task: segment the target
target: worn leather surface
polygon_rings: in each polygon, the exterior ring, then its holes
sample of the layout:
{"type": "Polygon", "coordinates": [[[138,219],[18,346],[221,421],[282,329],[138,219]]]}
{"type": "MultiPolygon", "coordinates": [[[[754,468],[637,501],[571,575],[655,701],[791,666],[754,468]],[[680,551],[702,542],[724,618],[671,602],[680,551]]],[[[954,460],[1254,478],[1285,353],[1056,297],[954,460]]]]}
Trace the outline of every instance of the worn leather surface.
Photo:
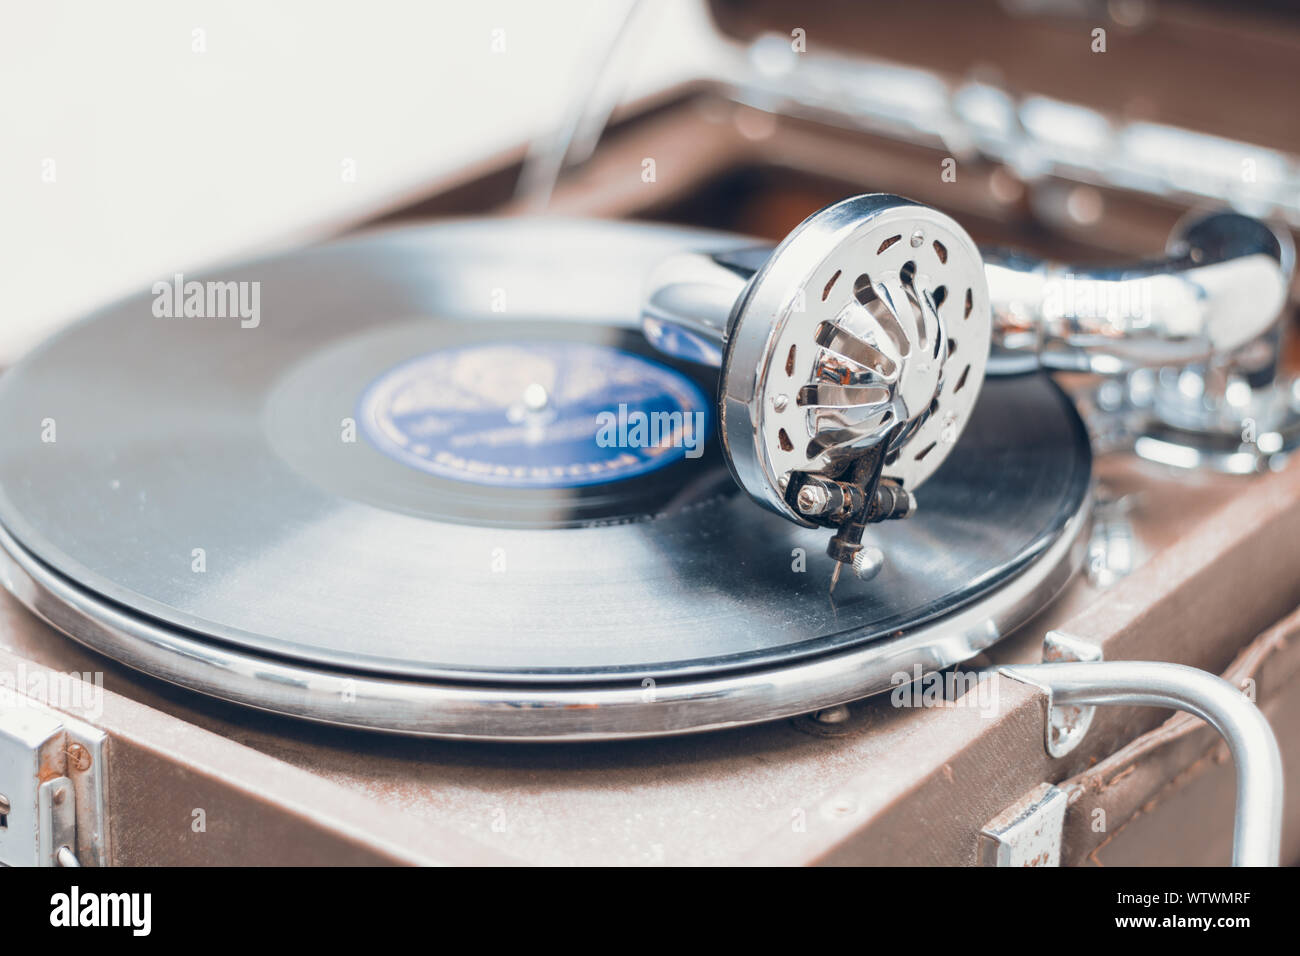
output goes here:
{"type": "MultiPolygon", "coordinates": [[[[1133,865],[1155,857],[1185,865],[1226,865],[1231,859],[1231,822],[1235,800],[1233,767],[1225,743],[1203,720],[1179,713],[1091,767],[1058,785],[1068,793],[1069,804],[1065,824],[1062,861],[1067,864],[1133,865]]],[[[1300,609],[1263,633],[1239,652],[1222,676],[1254,697],[1274,727],[1282,753],[1288,795],[1300,794],[1300,633],[1300,609]]],[[[1282,848],[1283,861],[1300,861],[1300,813],[1288,813],[1282,848]]]]}

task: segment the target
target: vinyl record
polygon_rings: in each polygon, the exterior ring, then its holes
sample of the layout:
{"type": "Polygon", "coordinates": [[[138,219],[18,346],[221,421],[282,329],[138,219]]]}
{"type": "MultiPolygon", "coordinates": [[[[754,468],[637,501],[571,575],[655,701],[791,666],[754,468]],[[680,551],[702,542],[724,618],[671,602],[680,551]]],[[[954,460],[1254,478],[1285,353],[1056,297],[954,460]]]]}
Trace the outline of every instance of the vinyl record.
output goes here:
{"type": "MultiPolygon", "coordinates": [[[[181,684],[302,716],[416,732],[548,737],[544,718],[517,733],[485,728],[481,715],[431,717],[428,706],[386,704],[350,719],[322,711],[308,694],[234,692],[221,686],[220,668],[194,669],[166,639],[249,660],[419,686],[503,688],[494,705],[522,688],[577,688],[757,673],[881,644],[985,603],[971,648],[985,644],[1038,608],[1069,572],[1064,554],[1083,522],[1090,471],[1089,447],[1075,410],[1044,375],[989,381],[957,449],[920,492],[916,518],[871,529],[887,565],[870,583],[846,576],[832,594],[824,532],[802,529],[762,510],[736,491],[720,458],[713,412],[715,373],[669,360],[647,348],[636,331],[642,276],[659,257],[681,248],[736,248],[750,240],[666,227],[538,220],[461,222],[369,234],[166,283],[100,312],[50,340],[0,379],[0,505],[3,541],[23,575],[76,613],[40,612],[83,641],[181,684]],[[258,314],[184,315],[183,301],[220,283],[256,283],[258,314]],[[624,434],[638,413],[701,426],[646,444],[624,434]]],[[[655,732],[768,717],[798,710],[786,695],[779,706],[745,705],[731,719],[647,718],[601,732],[598,718],[560,736],[655,732]]],[[[33,589],[14,588],[31,606],[33,589]]]]}

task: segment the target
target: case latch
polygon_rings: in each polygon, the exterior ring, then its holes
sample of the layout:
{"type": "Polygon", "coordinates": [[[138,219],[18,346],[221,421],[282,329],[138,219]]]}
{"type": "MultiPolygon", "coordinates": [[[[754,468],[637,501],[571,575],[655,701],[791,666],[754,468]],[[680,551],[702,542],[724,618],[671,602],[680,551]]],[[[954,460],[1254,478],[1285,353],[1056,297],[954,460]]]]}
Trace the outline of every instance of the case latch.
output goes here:
{"type": "Polygon", "coordinates": [[[105,865],[107,858],[106,818],[104,812],[104,761],[107,736],[100,730],[23,699],[19,702],[0,704],[0,864],[11,866],[58,866],[105,865]]]}

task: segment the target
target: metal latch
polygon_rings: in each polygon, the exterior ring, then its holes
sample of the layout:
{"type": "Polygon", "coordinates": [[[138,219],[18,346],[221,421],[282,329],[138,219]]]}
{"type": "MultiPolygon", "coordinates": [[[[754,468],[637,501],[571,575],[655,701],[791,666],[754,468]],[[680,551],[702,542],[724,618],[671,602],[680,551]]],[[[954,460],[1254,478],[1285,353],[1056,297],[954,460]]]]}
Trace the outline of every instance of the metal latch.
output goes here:
{"type": "Polygon", "coordinates": [[[20,697],[19,702],[0,705],[0,864],[11,866],[101,866],[107,863],[107,824],[104,809],[104,771],[107,737],[102,731],[20,697]]]}
{"type": "Polygon", "coordinates": [[[1045,782],[998,815],[983,828],[979,836],[979,864],[985,866],[1010,867],[1055,867],[1060,865],[1063,829],[1068,800],[1065,792],[1045,782]]]}

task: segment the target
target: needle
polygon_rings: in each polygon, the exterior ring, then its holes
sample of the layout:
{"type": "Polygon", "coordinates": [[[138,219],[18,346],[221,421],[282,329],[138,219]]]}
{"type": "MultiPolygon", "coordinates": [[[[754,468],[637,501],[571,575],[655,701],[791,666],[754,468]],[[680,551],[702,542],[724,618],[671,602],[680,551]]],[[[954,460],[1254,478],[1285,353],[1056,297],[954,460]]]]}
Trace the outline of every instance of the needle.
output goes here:
{"type": "Polygon", "coordinates": [[[832,575],[830,585],[830,592],[833,593],[840,576],[843,566],[842,562],[836,561],[832,575]]]}

